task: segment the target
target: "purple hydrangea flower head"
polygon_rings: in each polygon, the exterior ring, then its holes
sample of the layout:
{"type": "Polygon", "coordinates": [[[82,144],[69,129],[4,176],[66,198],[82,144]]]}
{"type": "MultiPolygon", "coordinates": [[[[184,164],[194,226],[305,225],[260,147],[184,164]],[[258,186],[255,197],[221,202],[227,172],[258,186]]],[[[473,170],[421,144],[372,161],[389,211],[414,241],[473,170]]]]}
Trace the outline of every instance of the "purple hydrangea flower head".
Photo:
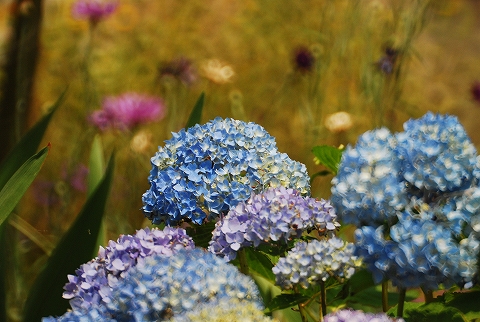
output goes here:
{"type": "Polygon", "coordinates": [[[290,159],[286,154],[278,152],[274,138],[267,133],[264,128],[252,122],[248,123],[236,120],[217,118],[203,125],[197,125],[173,134],[173,138],[167,141],[151,159],[152,169],[149,176],[150,188],[142,197],[144,214],[155,224],[164,222],[168,225],[175,225],[183,221],[191,221],[197,224],[201,224],[225,214],[239,203],[248,199],[252,193],[258,193],[270,187],[284,187],[296,189],[302,194],[310,193],[309,179],[305,165],[290,159]]]}
{"type": "Polygon", "coordinates": [[[75,18],[80,19],[87,19],[93,24],[97,24],[101,20],[112,14],[116,10],[118,6],[118,0],[77,0],[74,4],[72,10],[72,14],[75,18]]]}
{"type": "Polygon", "coordinates": [[[355,247],[353,243],[348,243],[336,237],[320,240],[313,240],[309,242],[299,241],[288,253],[286,257],[279,258],[278,263],[271,269],[276,276],[276,284],[285,289],[290,289],[297,285],[307,288],[311,285],[319,281],[326,281],[329,277],[344,278],[350,278],[355,271],[355,269],[361,265],[361,261],[354,255],[355,247]]]}
{"type": "Polygon", "coordinates": [[[323,320],[326,322],[405,322],[404,318],[392,318],[384,313],[366,313],[362,311],[358,310],[347,309],[344,309],[325,315],[323,320]]]}
{"type": "Polygon", "coordinates": [[[119,237],[117,241],[110,241],[106,248],[100,247],[98,257],[89,262],[84,264],[77,270],[75,275],[68,275],[69,282],[64,286],[64,290],[63,297],[70,300],[70,305],[75,309],[82,307],[87,308],[99,304],[109,289],[125,276],[126,272],[137,264],[140,259],[157,254],[167,257],[184,248],[189,249],[194,248],[194,242],[186,233],[184,229],[166,227],[162,230],[145,228],[137,231],[135,235],[123,235],[119,237]]]}
{"type": "Polygon", "coordinates": [[[89,118],[90,122],[102,131],[112,128],[124,131],[133,129],[136,126],[146,123],[162,119],[165,115],[166,108],[162,100],[155,97],[134,93],[126,93],[119,96],[113,97],[108,97],[104,100],[103,105],[101,110],[94,111],[89,118]]]}
{"type": "Polygon", "coordinates": [[[399,157],[396,152],[397,142],[395,138],[386,128],[366,132],[360,136],[355,147],[348,146],[343,153],[338,172],[332,181],[332,194],[331,198],[332,204],[336,207],[339,218],[344,224],[365,225],[377,225],[396,220],[395,212],[405,207],[408,201],[405,191],[405,186],[399,173],[401,164],[399,157]]]}
{"type": "Polygon", "coordinates": [[[150,256],[142,260],[126,274],[125,278],[121,280],[117,284],[103,300],[106,304],[108,310],[118,316],[133,318],[137,321],[156,321],[181,315],[196,308],[200,304],[217,303],[225,299],[236,299],[242,302],[253,302],[258,308],[262,308],[262,304],[258,289],[254,281],[248,276],[242,274],[238,269],[221,258],[199,248],[189,250],[180,250],[173,256],[168,257],[159,255],[150,256]]]}
{"type": "Polygon", "coordinates": [[[226,258],[229,261],[235,258],[238,250],[243,247],[258,247],[261,243],[270,242],[281,242],[285,243],[294,238],[299,238],[305,231],[316,230],[322,234],[333,234],[339,225],[336,221],[335,211],[328,201],[315,199],[310,197],[304,197],[296,190],[280,187],[268,189],[261,193],[252,195],[248,201],[239,203],[236,207],[231,209],[225,217],[216,223],[216,227],[212,233],[213,237],[209,244],[209,251],[226,258]]]}
{"type": "Polygon", "coordinates": [[[269,322],[276,321],[268,316],[265,316],[261,308],[259,308],[258,303],[249,301],[243,301],[236,298],[223,298],[216,302],[199,303],[195,308],[186,312],[182,315],[175,316],[172,318],[172,322],[202,322],[207,321],[211,322],[238,321],[261,322],[269,322]]]}

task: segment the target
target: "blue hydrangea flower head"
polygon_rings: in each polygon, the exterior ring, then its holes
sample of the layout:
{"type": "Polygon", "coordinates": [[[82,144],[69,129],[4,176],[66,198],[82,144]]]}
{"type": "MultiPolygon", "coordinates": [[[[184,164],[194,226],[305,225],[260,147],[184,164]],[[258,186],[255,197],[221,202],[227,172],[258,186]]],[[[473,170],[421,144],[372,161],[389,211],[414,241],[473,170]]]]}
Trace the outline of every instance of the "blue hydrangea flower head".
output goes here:
{"type": "Polygon", "coordinates": [[[324,321],[327,322],[405,322],[404,318],[392,318],[384,313],[366,313],[362,311],[358,310],[347,309],[343,309],[331,313],[324,316],[324,321]]]}
{"type": "Polygon", "coordinates": [[[348,243],[337,237],[320,240],[314,240],[307,242],[301,241],[296,243],[294,248],[289,251],[286,257],[279,258],[278,263],[271,269],[276,276],[276,284],[285,289],[290,289],[297,285],[307,288],[311,285],[321,281],[325,281],[330,277],[334,277],[339,279],[350,278],[355,271],[355,269],[361,265],[361,261],[354,255],[355,247],[353,243],[348,243]]]}
{"type": "Polygon", "coordinates": [[[222,322],[226,321],[233,322],[242,322],[246,321],[253,322],[268,322],[277,321],[268,316],[265,316],[262,310],[256,303],[248,301],[242,301],[236,298],[225,298],[215,302],[200,303],[192,310],[188,311],[182,315],[176,316],[173,317],[172,322],[202,322],[206,321],[213,322],[222,322]]]}
{"type": "Polygon", "coordinates": [[[258,193],[270,187],[278,187],[283,186],[296,189],[303,194],[309,193],[309,178],[304,164],[291,160],[286,154],[278,152],[274,138],[267,133],[264,128],[252,122],[248,123],[236,120],[217,118],[203,125],[198,125],[173,134],[172,139],[168,140],[151,159],[152,168],[149,177],[150,189],[143,194],[143,212],[155,225],[164,222],[168,225],[175,225],[182,221],[191,221],[198,224],[214,219],[227,212],[239,203],[248,199],[252,193],[258,193]]]}
{"type": "Polygon", "coordinates": [[[328,201],[302,196],[299,191],[282,187],[268,189],[261,193],[252,195],[248,201],[240,203],[234,208],[221,220],[217,222],[208,248],[211,252],[224,257],[229,261],[235,258],[238,250],[244,247],[258,247],[261,243],[274,242],[286,243],[290,240],[301,236],[304,231],[316,230],[322,235],[332,235],[339,226],[336,220],[336,213],[328,201]]]}
{"type": "Polygon", "coordinates": [[[479,243],[472,235],[465,237],[461,233],[455,234],[454,225],[445,217],[441,217],[445,212],[449,215],[457,211],[444,211],[440,208],[431,209],[427,204],[417,201],[412,208],[407,208],[404,212],[399,214],[399,220],[395,225],[391,226],[388,240],[384,234],[385,227],[381,226],[375,229],[369,225],[357,229],[355,233],[357,250],[356,254],[361,257],[368,269],[372,272],[374,280],[377,284],[385,278],[392,280],[393,285],[404,288],[420,287],[430,290],[438,289],[441,284],[448,287],[454,284],[463,286],[472,284],[475,278],[479,243]]]}
{"type": "Polygon", "coordinates": [[[456,191],[469,187],[474,179],[474,172],[477,162],[476,149],[463,127],[455,116],[429,113],[418,119],[411,119],[404,124],[404,132],[397,134],[399,154],[402,161],[402,174],[406,181],[418,188],[433,191],[456,191]]]}
{"type": "Polygon", "coordinates": [[[124,277],[126,272],[137,264],[138,260],[156,254],[160,254],[165,257],[170,256],[179,250],[184,248],[191,249],[195,247],[192,239],[186,234],[185,229],[165,227],[162,231],[157,228],[149,229],[148,227],[137,231],[135,235],[123,235],[119,237],[117,241],[110,241],[106,248],[101,247],[97,257],[91,261],[82,265],[76,270],[75,275],[68,275],[68,282],[64,287],[63,297],[70,300],[70,304],[74,309],[82,307],[87,308],[94,306],[100,303],[110,287],[120,279],[124,277]]]}
{"type": "Polygon", "coordinates": [[[115,320],[105,306],[99,305],[97,306],[93,306],[89,308],[80,308],[68,311],[61,316],[57,317],[46,317],[42,318],[42,322],[97,322],[101,321],[110,322],[117,322],[117,318],[115,320]]]}
{"type": "Polygon", "coordinates": [[[405,207],[408,202],[405,192],[405,186],[400,175],[400,160],[396,152],[397,142],[394,136],[386,128],[369,131],[360,136],[355,147],[348,146],[343,153],[338,172],[332,181],[332,193],[331,200],[337,211],[340,221],[346,224],[353,224],[357,226],[366,225],[377,225],[395,220],[395,212],[405,207]]]}
{"type": "Polygon", "coordinates": [[[115,316],[130,317],[136,321],[156,321],[178,316],[195,309],[199,303],[215,305],[224,300],[235,299],[241,302],[250,302],[259,308],[263,307],[257,286],[249,276],[244,275],[234,266],[228,263],[223,259],[201,249],[197,248],[190,250],[180,250],[173,256],[167,257],[159,255],[150,256],[142,260],[126,274],[125,278],[119,281],[104,300],[109,311],[113,312],[115,316]]]}

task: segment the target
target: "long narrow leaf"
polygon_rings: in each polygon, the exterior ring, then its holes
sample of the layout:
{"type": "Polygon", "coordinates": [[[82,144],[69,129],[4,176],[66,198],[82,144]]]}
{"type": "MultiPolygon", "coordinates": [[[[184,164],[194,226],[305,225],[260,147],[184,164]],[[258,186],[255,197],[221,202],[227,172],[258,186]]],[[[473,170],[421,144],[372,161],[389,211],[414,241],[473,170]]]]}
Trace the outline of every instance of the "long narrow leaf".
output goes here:
{"type": "Polygon", "coordinates": [[[54,113],[63,100],[65,93],[64,91],[54,104],[49,112],[29,130],[15,146],[5,159],[0,166],[0,190],[4,186],[9,179],[27,159],[37,152],[38,148],[50,121],[54,113]]]}
{"type": "Polygon", "coordinates": [[[14,213],[11,213],[9,217],[9,224],[16,228],[19,231],[26,236],[39,247],[44,251],[46,255],[50,256],[53,250],[55,245],[35,228],[26,221],[14,213]]]}
{"type": "Polygon", "coordinates": [[[185,128],[187,129],[194,126],[195,125],[200,123],[205,99],[205,94],[206,93],[202,92],[195,105],[190,115],[185,128]]]}
{"type": "Polygon", "coordinates": [[[48,153],[49,145],[37,153],[29,158],[11,177],[6,183],[0,191],[0,224],[1,226],[8,216],[13,210],[24,194],[40,170],[48,153]]]}
{"type": "Polygon", "coordinates": [[[26,301],[24,313],[24,321],[40,321],[43,316],[61,315],[66,311],[69,306],[68,301],[62,298],[63,287],[67,281],[67,274],[73,274],[80,265],[92,259],[92,254],[97,241],[100,228],[113,175],[114,163],[114,157],[112,156],[108,164],[105,175],[94,191],[87,200],[83,208],[70,228],[61,239],[48,261],[45,268],[40,274],[32,287],[26,301]]]}
{"type": "Polygon", "coordinates": [[[96,135],[93,140],[91,148],[90,156],[89,161],[89,171],[87,180],[88,192],[88,196],[92,193],[100,181],[102,177],[105,170],[105,160],[104,160],[102,144],[99,135],[96,135]]]}

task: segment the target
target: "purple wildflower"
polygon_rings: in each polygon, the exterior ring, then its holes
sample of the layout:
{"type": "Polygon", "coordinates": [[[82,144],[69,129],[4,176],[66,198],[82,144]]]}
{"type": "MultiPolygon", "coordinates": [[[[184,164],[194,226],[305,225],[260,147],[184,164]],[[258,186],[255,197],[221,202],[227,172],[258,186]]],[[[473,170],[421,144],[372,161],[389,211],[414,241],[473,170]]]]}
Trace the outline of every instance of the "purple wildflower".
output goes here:
{"type": "Polygon", "coordinates": [[[476,81],[471,87],[471,93],[473,98],[476,102],[480,103],[480,82],[478,81],[476,81]]]}
{"type": "Polygon", "coordinates": [[[269,189],[259,194],[251,196],[249,200],[238,204],[235,208],[231,209],[225,218],[217,223],[208,249],[215,254],[223,256],[229,261],[235,258],[238,250],[243,247],[257,247],[262,243],[271,241],[287,242],[291,239],[300,237],[304,231],[317,229],[320,234],[332,233],[339,225],[336,221],[336,215],[334,209],[328,201],[306,197],[302,197],[298,191],[281,187],[269,189]]]}
{"type": "Polygon", "coordinates": [[[311,71],[315,63],[315,58],[313,54],[309,48],[302,46],[296,49],[294,55],[294,64],[296,69],[302,72],[307,72],[311,71]]]}
{"type": "Polygon", "coordinates": [[[125,130],[130,130],[134,127],[140,124],[158,120],[164,117],[165,113],[165,106],[162,100],[158,98],[134,93],[126,93],[116,97],[108,97],[104,100],[103,105],[101,110],[94,111],[90,116],[90,122],[103,131],[111,127],[124,131],[125,130]]]}
{"type": "Polygon", "coordinates": [[[177,79],[187,86],[192,85],[197,79],[197,75],[195,69],[192,65],[192,62],[186,58],[182,57],[173,60],[165,63],[161,65],[158,69],[159,74],[160,78],[167,76],[170,76],[177,79]]]}
{"type": "Polygon", "coordinates": [[[401,318],[392,318],[388,316],[384,313],[366,313],[362,311],[358,310],[347,309],[343,309],[335,312],[333,312],[324,316],[324,322],[348,322],[352,321],[359,322],[394,322],[392,321],[401,322],[405,322],[405,320],[401,318]]]}
{"type": "Polygon", "coordinates": [[[69,282],[64,286],[64,292],[63,297],[70,300],[70,304],[73,309],[80,308],[87,308],[99,304],[104,296],[110,292],[110,288],[118,283],[118,281],[124,278],[126,272],[132,267],[136,266],[139,260],[156,254],[160,254],[167,257],[183,248],[190,249],[194,249],[194,241],[186,234],[185,229],[165,227],[164,230],[146,228],[137,231],[135,235],[121,235],[116,242],[110,241],[106,249],[101,246],[97,257],[91,261],[82,265],[76,271],[76,275],[68,275],[69,282]]]}
{"type": "Polygon", "coordinates": [[[79,0],[74,3],[72,10],[72,14],[74,18],[81,19],[87,19],[94,25],[98,23],[102,19],[108,16],[114,12],[118,6],[118,1],[86,0],[79,0]]]}

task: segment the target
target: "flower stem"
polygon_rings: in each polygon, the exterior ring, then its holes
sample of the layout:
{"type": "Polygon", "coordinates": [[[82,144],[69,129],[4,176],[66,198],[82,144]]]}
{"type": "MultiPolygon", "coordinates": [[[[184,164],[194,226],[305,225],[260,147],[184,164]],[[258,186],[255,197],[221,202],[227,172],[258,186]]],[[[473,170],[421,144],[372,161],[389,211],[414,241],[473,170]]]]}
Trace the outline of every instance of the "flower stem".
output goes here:
{"type": "Polygon", "coordinates": [[[406,289],[404,288],[400,288],[399,291],[399,297],[397,309],[397,317],[403,317],[404,302],[405,300],[406,293],[406,289]]]}
{"type": "Polygon", "coordinates": [[[320,311],[320,321],[324,320],[323,319],[324,314],[325,315],[327,311],[326,306],[326,292],[325,283],[322,281],[320,281],[321,294],[320,297],[321,304],[319,309],[320,311]]]}
{"type": "Polygon", "coordinates": [[[383,281],[382,284],[382,306],[383,312],[387,312],[388,310],[388,281],[383,281]]]}
{"type": "Polygon", "coordinates": [[[432,302],[434,298],[433,297],[433,292],[431,290],[427,290],[423,288],[422,289],[422,290],[424,294],[425,299],[425,303],[427,304],[432,302]]]}
{"type": "Polygon", "coordinates": [[[246,256],[245,250],[242,247],[237,253],[240,264],[240,270],[243,274],[248,275],[249,275],[249,271],[248,262],[246,256]]]}

